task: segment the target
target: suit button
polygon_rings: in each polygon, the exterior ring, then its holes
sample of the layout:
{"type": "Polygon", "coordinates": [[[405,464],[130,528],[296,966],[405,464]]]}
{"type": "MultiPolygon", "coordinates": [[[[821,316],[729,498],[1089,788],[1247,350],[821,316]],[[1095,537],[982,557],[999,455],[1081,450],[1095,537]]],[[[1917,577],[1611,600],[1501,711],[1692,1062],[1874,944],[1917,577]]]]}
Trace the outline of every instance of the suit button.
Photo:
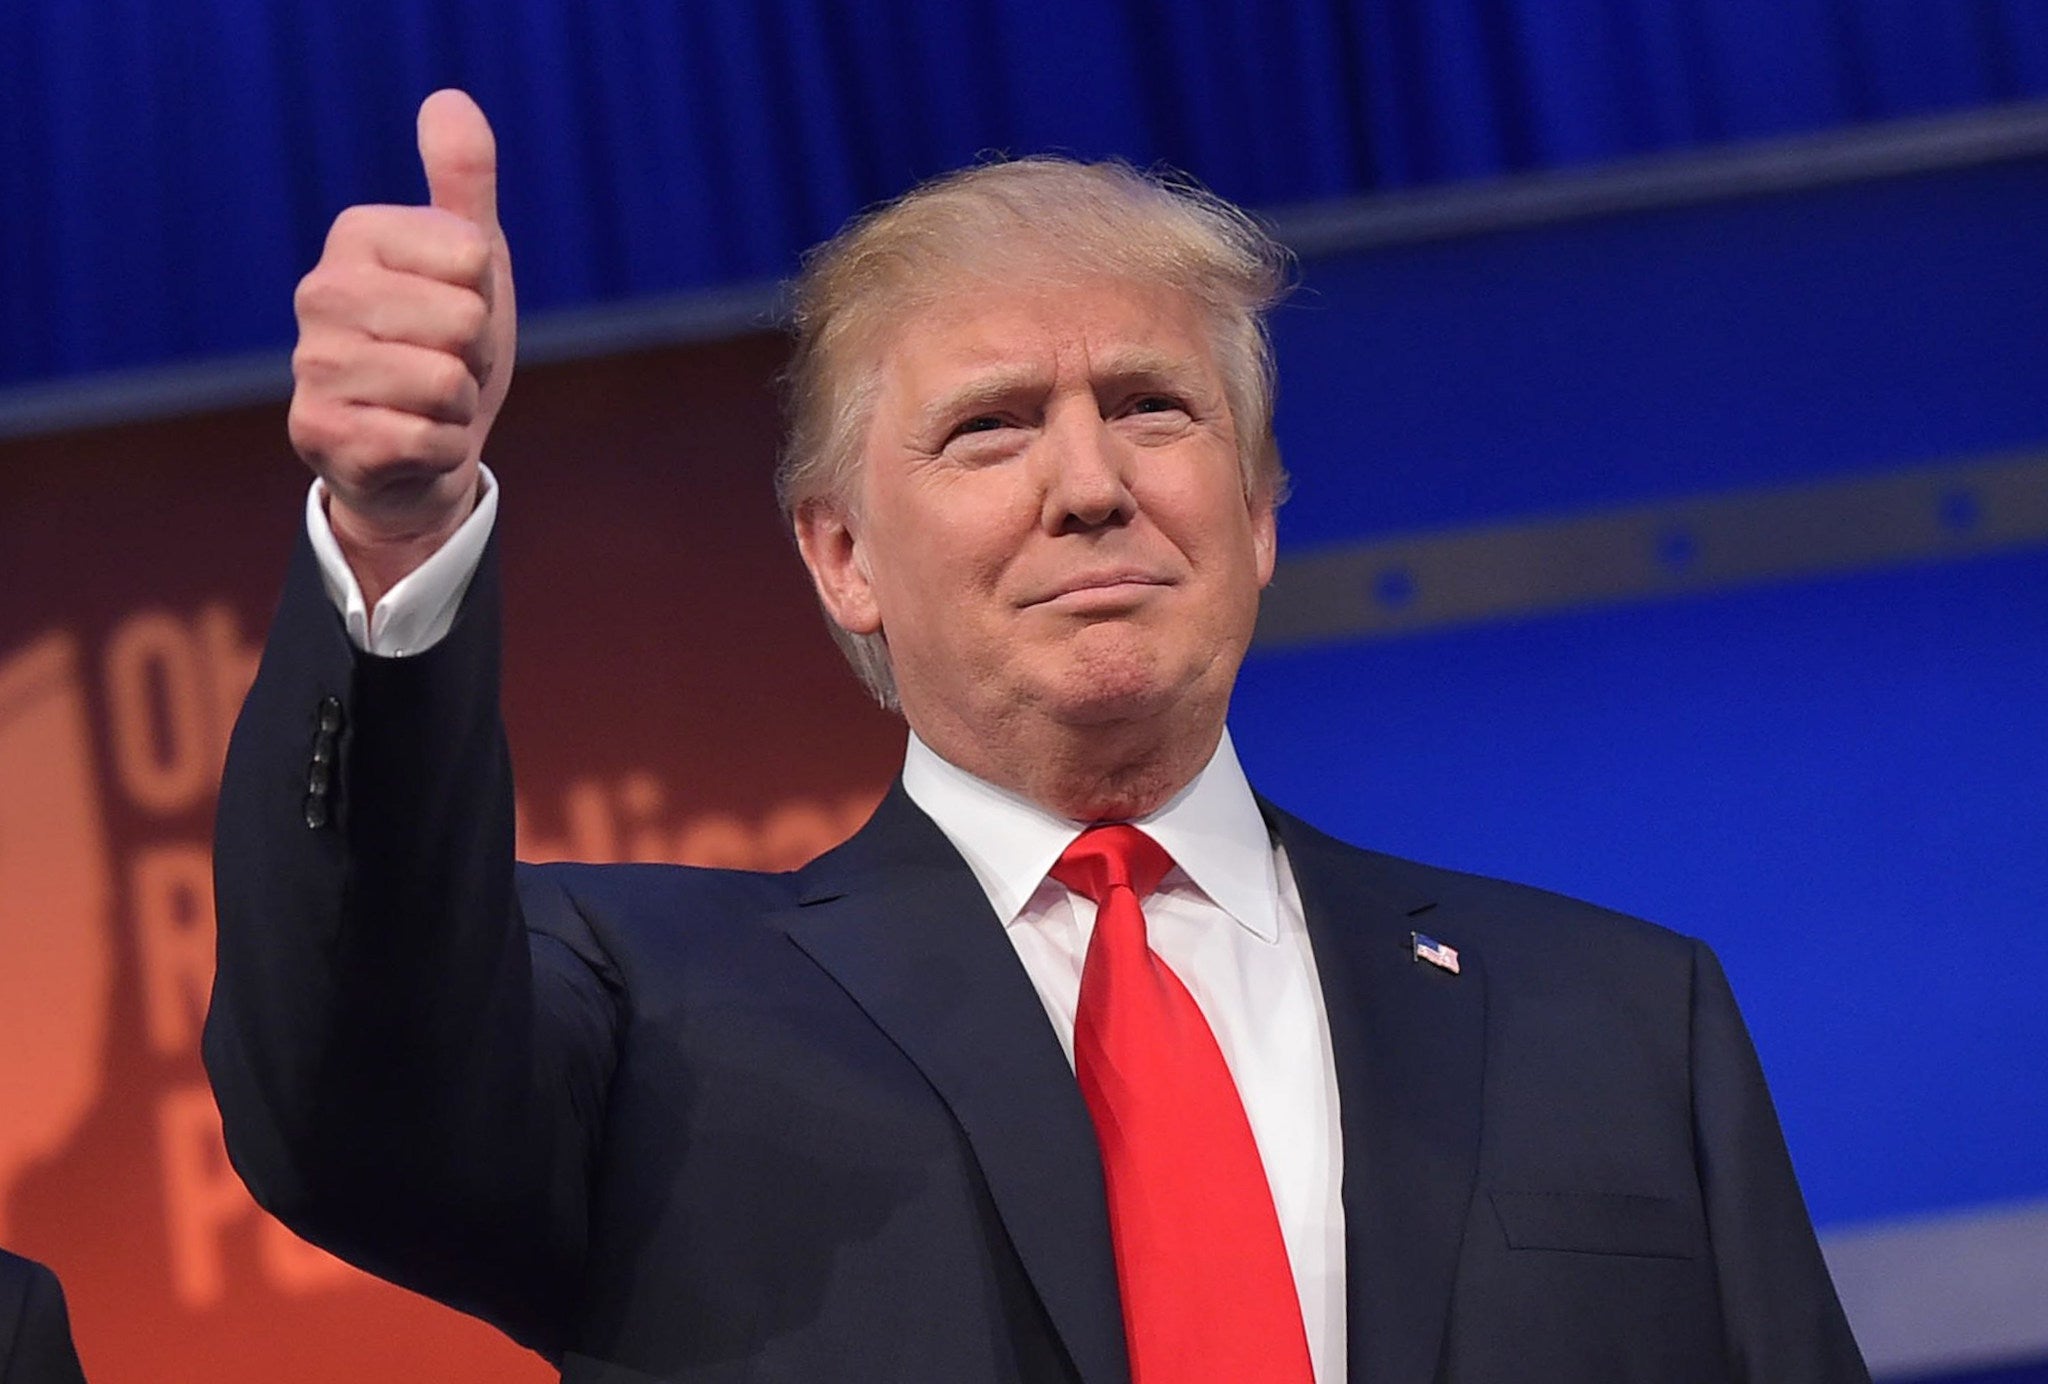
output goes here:
{"type": "Polygon", "coordinates": [[[316,830],[328,827],[333,819],[332,793],[334,768],[337,757],[337,740],[344,720],[342,703],[336,697],[326,696],[316,706],[316,732],[310,754],[306,782],[306,795],[302,805],[303,820],[307,828],[316,830]]]}

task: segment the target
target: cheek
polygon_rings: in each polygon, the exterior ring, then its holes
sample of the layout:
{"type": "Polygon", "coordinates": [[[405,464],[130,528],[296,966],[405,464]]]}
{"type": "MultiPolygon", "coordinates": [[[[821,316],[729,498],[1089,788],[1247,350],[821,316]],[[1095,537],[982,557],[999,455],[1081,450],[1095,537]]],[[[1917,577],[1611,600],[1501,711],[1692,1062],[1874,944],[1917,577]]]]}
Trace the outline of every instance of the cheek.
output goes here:
{"type": "Polygon", "coordinates": [[[966,600],[995,590],[1028,540],[1036,510],[1020,506],[1013,487],[998,483],[999,476],[979,474],[950,480],[922,498],[922,503],[899,510],[889,535],[899,571],[907,582],[917,583],[918,590],[909,594],[931,605],[966,600]]]}
{"type": "Polygon", "coordinates": [[[933,515],[875,534],[879,541],[873,549],[872,581],[883,623],[893,642],[933,647],[957,647],[973,640],[972,629],[991,622],[1003,564],[987,546],[973,542],[973,535],[933,515]]]}
{"type": "Polygon", "coordinates": [[[1219,577],[1226,571],[1234,574],[1244,566],[1256,566],[1259,560],[1259,531],[1236,484],[1234,472],[1227,482],[1208,481],[1170,497],[1170,509],[1162,511],[1161,523],[1193,564],[1219,577]]]}

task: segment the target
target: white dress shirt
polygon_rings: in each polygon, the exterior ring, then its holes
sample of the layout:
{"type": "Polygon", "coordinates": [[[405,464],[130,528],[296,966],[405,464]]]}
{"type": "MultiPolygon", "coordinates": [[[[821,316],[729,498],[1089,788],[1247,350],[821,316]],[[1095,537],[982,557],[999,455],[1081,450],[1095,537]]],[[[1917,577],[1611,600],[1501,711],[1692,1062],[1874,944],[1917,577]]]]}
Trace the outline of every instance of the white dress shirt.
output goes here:
{"type": "MultiPolygon", "coordinates": [[[[1282,849],[1271,840],[1226,731],[1206,768],[1162,808],[1136,821],[1176,862],[1143,906],[1150,948],[1184,983],[1207,1018],[1237,1087],[1268,1178],[1299,1297],[1316,1378],[1325,1384],[1345,1378],[1345,1279],[1341,1128],[1327,1017],[1296,883],[1282,849]]],[[[975,777],[930,750],[911,733],[902,778],[908,796],[935,821],[967,862],[1001,921],[1072,1063],[1075,1012],[1096,906],[1048,876],[1053,864],[1084,827],[975,777]]]]}
{"type": "Polygon", "coordinates": [[[471,516],[425,562],[384,594],[373,612],[366,609],[365,597],[327,521],[325,484],[316,480],[309,489],[305,511],[309,540],[317,558],[326,592],[342,615],[348,635],[358,649],[382,656],[399,657],[426,651],[446,636],[480,560],[495,520],[499,491],[492,471],[481,466],[481,492],[471,516]]]}
{"type": "MultiPolygon", "coordinates": [[[[1269,1181],[1300,1303],[1315,1376],[1323,1384],[1345,1379],[1346,1331],[1341,1126],[1327,1016],[1297,888],[1283,850],[1271,840],[1226,731],[1203,771],[1159,810],[1136,821],[1176,862],[1144,907],[1150,948],[1181,978],[1206,1017],[1235,1081],[1269,1181]]],[[[1054,862],[1083,828],[950,764],[910,734],[903,772],[904,789],[958,849],[990,901],[1072,1063],[1074,1016],[1096,906],[1048,877],[1054,862]]],[[[326,587],[357,647],[387,657],[423,652],[446,636],[495,519],[499,488],[487,468],[478,508],[445,546],[369,609],[326,521],[324,491],[317,481],[307,499],[307,524],[326,587]]]]}

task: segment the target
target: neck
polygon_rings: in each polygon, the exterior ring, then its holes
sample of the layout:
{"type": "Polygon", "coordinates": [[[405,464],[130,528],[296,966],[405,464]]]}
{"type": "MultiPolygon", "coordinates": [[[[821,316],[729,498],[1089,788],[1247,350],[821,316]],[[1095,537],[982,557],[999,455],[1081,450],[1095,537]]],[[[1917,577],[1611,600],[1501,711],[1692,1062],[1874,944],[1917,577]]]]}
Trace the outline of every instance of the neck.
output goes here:
{"type": "Polygon", "coordinates": [[[979,778],[1025,798],[1052,813],[1078,822],[1135,819],[1156,811],[1196,777],[1213,757],[1223,730],[1219,714],[1200,725],[1175,727],[1169,734],[1156,725],[1132,723],[1040,728],[1039,732],[993,736],[957,733],[962,729],[948,723],[929,726],[912,722],[920,738],[938,755],[979,778]]]}

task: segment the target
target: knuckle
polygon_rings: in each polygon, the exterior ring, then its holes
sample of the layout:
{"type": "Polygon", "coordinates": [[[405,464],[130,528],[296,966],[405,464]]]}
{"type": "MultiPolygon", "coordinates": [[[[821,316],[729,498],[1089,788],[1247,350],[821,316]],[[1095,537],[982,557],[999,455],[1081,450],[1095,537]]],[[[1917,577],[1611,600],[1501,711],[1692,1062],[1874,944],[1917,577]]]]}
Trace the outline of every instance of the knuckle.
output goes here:
{"type": "Polygon", "coordinates": [[[398,452],[413,463],[425,462],[428,458],[434,424],[428,418],[416,415],[406,415],[396,423],[394,436],[398,452]]]}
{"type": "Polygon", "coordinates": [[[465,347],[482,340],[486,334],[490,319],[489,309],[480,296],[475,294],[465,294],[451,310],[451,325],[457,343],[465,347]]]}
{"type": "Polygon", "coordinates": [[[374,205],[350,205],[338,213],[331,225],[326,242],[327,253],[346,252],[349,248],[373,238],[381,218],[378,214],[382,209],[374,205]]]}
{"type": "Polygon", "coordinates": [[[449,454],[447,435],[455,431],[450,426],[424,416],[407,416],[400,429],[404,455],[419,462],[434,463],[454,460],[449,454]]]}
{"type": "Polygon", "coordinates": [[[491,242],[482,229],[467,221],[457,221],[448,225],[447,244],[449,263],[455,275],[463,282],[474,282],[481,279],[490,266],[491,242]]]}
{"type": "Polygon", "coordinates": [[[460,406],[469,376],[461,361],[449,356],[439,354],[432,362],[422,368],[421,384],[424,401],[436,415],[445,415],[460,406]]]}
{"type": "Polygon", "coordinates": [[[342,371],[342,363],[325,334],[308,334],[301,337],[292,352],[291,367],[295,380],[301,389],[330,382],[342,371]]]}
{"type": "Polygon", "coordinates": [[[387,341],[393,339],[395,320],[393,308],[388,298],[374,297],[361,304],[356,316],[356,324],[363,333],[374,341],[387,341]]]}
{"type": "Polygon", "coordinates": [[[294,305],[297,316],[301,322],[314,322],[330,320],[340,315],[343,295],[339,274],[324,262],[300,280],[294,294],[294,305]]]}
{"type": "Polygon", "coordinates": [[[359,310],[358,321],[364,333],[374,340],[383,342],[410,341],[417,335],[417,324],[420,317],[420,287],[416,282],[403,278],[379,284],[378,291],[364,295],[359,310]]]}
{"type": "Polygon", "coordinates": [[[394,429],[379,425],[366,417],[360,426],[348,428],[334,450],[335,461],[352,473],[359,488],[375,486],[382,475],[403,462],[408,453],[405,447],[405,429],[402,425],[394,429]]]}
{"type": "Polygon", "coordinates": [[[308,459],[329,456],[341,444],[342,436],[332,409],[301,394],[295,394],[288,412],[288,435],[296,451],[308,459]]]}

